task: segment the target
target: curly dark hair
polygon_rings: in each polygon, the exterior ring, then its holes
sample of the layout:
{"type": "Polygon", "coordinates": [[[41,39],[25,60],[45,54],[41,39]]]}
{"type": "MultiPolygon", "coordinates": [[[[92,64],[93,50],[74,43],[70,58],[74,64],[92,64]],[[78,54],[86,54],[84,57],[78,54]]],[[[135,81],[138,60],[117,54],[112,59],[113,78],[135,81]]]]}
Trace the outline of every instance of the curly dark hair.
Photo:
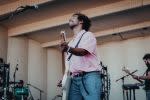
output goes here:
{"type": "Polygon", "coordinates": [[[147,59],[145,60],[150,59],[150,54],[145,54],[143,58],[144,59],[142,60],[147,59]]]}
{"type": "Polygon", "coordinates": [[[91,20],[84,14],[80,13],[77,13],[73,14],[73,16],[76,15],[78,16],[78,20],[81,21],[83,21],[82,29],[86,30],[87,31],[90,29],[91,25],[91,20]]]}

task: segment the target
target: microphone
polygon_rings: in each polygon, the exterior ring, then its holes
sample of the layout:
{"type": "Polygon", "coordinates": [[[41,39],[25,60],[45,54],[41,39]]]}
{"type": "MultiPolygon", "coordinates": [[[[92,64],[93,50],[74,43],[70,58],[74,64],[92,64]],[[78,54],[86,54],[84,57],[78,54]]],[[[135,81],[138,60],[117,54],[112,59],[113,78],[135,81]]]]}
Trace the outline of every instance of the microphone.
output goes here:
{"type": "Polygon", "coordinates": [[[16,66],[16,70],[18,71],[18,63],[16,66]]]}
{"type": "Polygon", "coordinates": [[[38,9],[38,5],[32,5],[34,6],[28,5],[24,6],[21,6],[21,8],[26,9],[38,9]]]}
{"type": "Polygon", "coordinates": [[[18,64],[16,64],[16,65],[13,77],[15,78],[16,71],[18,71],[18,64]]]}

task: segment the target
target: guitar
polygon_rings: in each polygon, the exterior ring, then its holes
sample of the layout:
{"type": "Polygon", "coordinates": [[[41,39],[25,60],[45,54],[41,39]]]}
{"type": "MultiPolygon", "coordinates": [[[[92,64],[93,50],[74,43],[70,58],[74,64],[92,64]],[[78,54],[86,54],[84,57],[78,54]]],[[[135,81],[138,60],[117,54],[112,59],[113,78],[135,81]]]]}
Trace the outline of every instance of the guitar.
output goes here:
{"type": "MultiPolygon", "coordinates": [[[[122,70],[123,71],[132,76],[133,77],[134,76],[133,73],[130,72],[127,68],[123,67],[122,70]]],[[[143,84],[143,81],[139,79],[135,79],[142,84],[143,84]]],[[[137,70],[136,69],[136,71],[137,71],[137,70]]]]}
{"type": "MultiPolygon", "coordinates": [[[[68,95],[71,81],[71,78],[69,70],[69,64],[68,60],[65,59],[65,64],[64,62],[65,69],[62,81],[62,100],[68,100],[68,95]]],[[[61,31],[61,36],[62,42],[66,42],[66,35],[65,31],[61,31]]]]}

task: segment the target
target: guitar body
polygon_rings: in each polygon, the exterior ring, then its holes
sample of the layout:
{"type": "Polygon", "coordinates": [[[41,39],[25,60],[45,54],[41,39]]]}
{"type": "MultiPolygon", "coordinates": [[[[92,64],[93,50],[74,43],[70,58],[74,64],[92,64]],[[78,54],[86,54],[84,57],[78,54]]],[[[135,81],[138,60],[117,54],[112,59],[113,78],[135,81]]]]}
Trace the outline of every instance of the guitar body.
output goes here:
{"type": "Polygon", "coordinates": [[[69,91],[71,82],[71,77],[66,75],[65,74],[63,79],[65,80],[64,86],[63,84],[62,88],[63,96],[62,95],[62,100],[68,100],[69,91]]]}
{"type": "MultiPolygon", "coordinates": [[[[66,63],[64,63],[65,69],[64,75],[62,81],[62,92],[63,96],[62,94],[62,100],[68,100],[68,96],[71,82],[71,78],[69,70],[69,61],[67,61],[66,58],[64,62],[66,63]]],[[[63,31],[61,31],[61,36],[63,40],[61,41],[66,42],[66,33],[63,31]]]]}
{"type": "MultiPolygon", "coordinates": [[[[68,96],[71,82],[71,76],[70,76],[68,63],[65,63],[66,67],[65,65],[66,70],[65,68],[65,73],[63,77],[62,84],[62,94],[63,92],[62,100],[68,100],[68,96]]],[[[68,62],[67,60],[66,62],[68,62]]]]}

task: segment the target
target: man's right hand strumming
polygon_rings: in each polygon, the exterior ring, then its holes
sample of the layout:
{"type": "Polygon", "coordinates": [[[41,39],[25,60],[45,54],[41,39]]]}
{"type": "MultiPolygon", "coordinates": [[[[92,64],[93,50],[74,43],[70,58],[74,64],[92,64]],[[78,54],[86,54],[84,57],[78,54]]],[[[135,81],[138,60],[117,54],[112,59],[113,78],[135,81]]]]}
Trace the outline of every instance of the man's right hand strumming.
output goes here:
{"type": "Polygon", "coordinates": [[[67,52],[67,51],[69,47],[67,42],[64,42],[60,44],[61,49],[63,52],[67,52]]]}

